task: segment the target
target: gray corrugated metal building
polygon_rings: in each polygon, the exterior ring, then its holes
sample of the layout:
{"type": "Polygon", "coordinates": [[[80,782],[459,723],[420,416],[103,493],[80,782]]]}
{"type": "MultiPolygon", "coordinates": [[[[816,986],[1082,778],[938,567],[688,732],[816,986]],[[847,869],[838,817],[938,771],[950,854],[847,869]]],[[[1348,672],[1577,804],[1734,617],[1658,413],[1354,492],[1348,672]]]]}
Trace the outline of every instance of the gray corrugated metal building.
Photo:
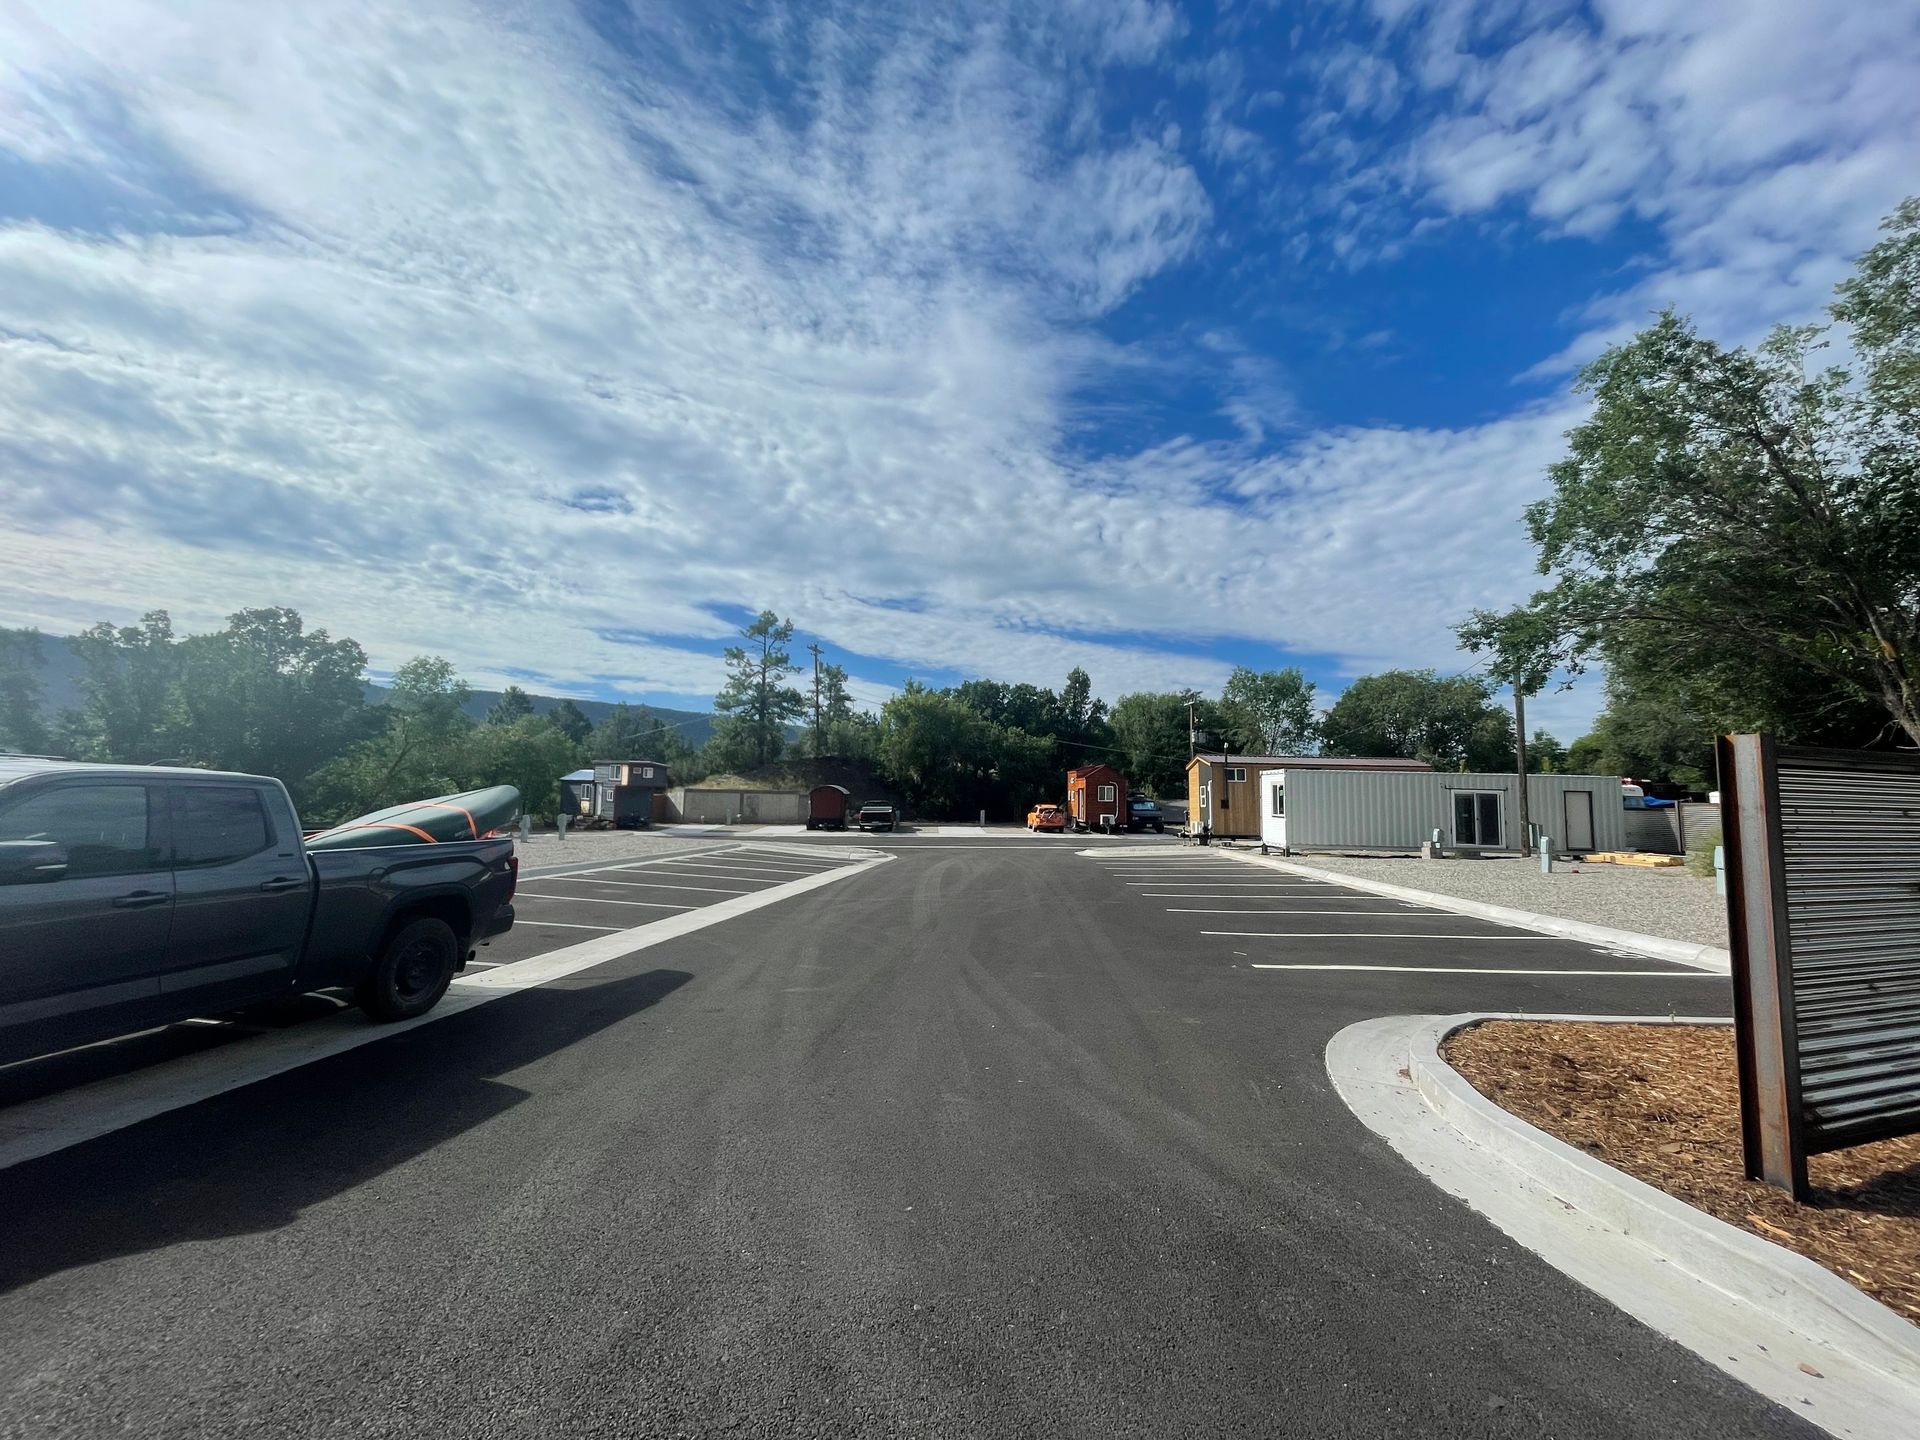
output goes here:
{"type": "MultiPolygon", "coordinates": [[[[1518,779],[1513,773],[1484,773],[1346,770],[1292,767],[1270,771],[1261,777],[1261,839],[1271,847],[1293,849],[1414,849],[1439,829],[1444,845],[1457,849],[1530,849],[1518,829],[1518,779]]],[[[1625,849],[1624,817],[1619,776],[1541,774],[1528,777],[1529,816],[1537,831],[1551,837],[1557,849],[1579,853],[1625,849]]]]}

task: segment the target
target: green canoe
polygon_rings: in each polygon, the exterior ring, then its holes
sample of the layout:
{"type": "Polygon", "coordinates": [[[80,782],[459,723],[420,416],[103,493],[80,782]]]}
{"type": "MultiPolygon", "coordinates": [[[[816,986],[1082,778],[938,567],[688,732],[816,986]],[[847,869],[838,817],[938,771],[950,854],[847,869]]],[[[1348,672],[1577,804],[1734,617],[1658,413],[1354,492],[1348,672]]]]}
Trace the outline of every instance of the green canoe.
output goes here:
{"type": "Polygon", "coordinates": [[[512,827],[521,813],[521,796],[516,787],[504,785],[412,802],[363,815],[305,838],[308,849],[366,848],[470,840],[512,827]]]}

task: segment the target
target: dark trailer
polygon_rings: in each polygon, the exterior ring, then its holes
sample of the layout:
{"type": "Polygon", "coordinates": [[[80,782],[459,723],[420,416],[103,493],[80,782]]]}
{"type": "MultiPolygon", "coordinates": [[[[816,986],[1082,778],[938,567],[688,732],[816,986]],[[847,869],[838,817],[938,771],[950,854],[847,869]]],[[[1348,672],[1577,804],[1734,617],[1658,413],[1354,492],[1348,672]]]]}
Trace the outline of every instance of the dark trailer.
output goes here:
{"type": "Polygon", "coordinates": [[[622,829],[648,828],[652,820],[656,796],[662,795],[669,783],[667,767],[662,762],[646,760],[596,761],[593,766],[594,786],[592,817],[622,829]]]}
{"type": "Polygon", "coordinates": [[[851,791],[843,787],[829,782],[814,786],[808,793],[808,813],[806,824],[808,830],[825,829],[846,830],[851,791]]]}

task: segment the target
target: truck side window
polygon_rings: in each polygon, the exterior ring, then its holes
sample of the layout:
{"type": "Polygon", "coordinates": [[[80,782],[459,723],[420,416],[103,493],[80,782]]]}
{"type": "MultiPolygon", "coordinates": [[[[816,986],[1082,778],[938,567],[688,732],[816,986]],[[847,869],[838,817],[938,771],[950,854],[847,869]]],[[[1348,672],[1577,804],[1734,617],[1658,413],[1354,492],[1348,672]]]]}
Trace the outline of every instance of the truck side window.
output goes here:
{"type": "Polygon", "coordinates": [[[196,867],[224,864],[259,853],[273,844],[273,835],[257,791],[249,786],[183,785],[176,792],[175,827],[175,866],[196,867]]]}
{"type": "Polygon", "coordinates": [[[0,813],[0,840],[41,840],[57,843],[67,850],[68,878],[129,874],[164,868],[150,840],[148,788],[138,784],[85,784],[57,786],[34,793],[0,813]]]}

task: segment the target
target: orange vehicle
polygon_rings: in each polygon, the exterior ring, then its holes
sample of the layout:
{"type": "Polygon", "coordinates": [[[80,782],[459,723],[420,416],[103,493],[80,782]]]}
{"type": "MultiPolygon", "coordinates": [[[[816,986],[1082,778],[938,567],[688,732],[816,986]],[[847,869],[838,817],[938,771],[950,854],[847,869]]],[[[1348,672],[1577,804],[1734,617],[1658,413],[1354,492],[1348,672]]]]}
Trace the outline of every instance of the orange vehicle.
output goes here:
{"type": "Polygon", "coordinates": [[[1069,820],[1064,810],[1052,803],[1043,802],[1036,805],[1029,813],[1027,819],[1027,829],[1037,832],[1044,831],[1065,832],[1069,820]]]}

